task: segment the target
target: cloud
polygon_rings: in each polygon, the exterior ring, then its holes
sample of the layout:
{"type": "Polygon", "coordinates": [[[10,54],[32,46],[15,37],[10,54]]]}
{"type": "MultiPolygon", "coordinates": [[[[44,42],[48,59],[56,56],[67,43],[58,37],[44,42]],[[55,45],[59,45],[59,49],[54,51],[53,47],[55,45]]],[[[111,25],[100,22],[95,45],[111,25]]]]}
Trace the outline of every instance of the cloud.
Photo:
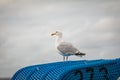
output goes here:
{"type": "Polygon", "coordinates": [[[0,9],[2,6],[2,8],[13,2],[13,0],[0,0],[0,9]]]}
{"type": "MultiPolygon", "coordinates": [[[[30,0],[15,0],[17,1],[11,0],[10,2],[6,0],[2,0],[0,4],[1,4],[0,9],[0,61],[0,65],[2,65],[0,68],[0,77],[8,77],[13,75],[16,71],[17,70],[25,66],[36,64],[40,64],[50,62],[58,61],[62,60],[62,56],[59,55],[56,51],[55,46],[54,48],[55,41],[54,37],[51,37],[50,34],[52,32],[58,30],[63,32],[63,39],[66,41],[71,42],[82,52],[84,52],[88,54],[83,58],[81,59],[89,59],[110,58],[115,58],[120,56],[118,53],[120,52],[119,48],[120,48],[119,28],[120,22],[119,10],[119,0],[118,1],[118,2],[112,1],[82,1],[74,0],[76,1],[69,0],[71,1],[55,0],[34,0],[36,1],[30,0]],[[6,70],[10,72],[9,73],[4,71],[6,70]]],[[[75,56],[69,58],[72,60],[80,60],[80,58],[78,57],[73,57],[75,56]]]]}
{"type": "Polygon", "coordinates": [[[107,32],[115,32],[113,33],[118,32],[119,32],[120,28],[119,29],[120,21],[119,19],[115,19],[114,17],[106,17],[102,19],[99,20],[101,21],[98,21],[95,25],[95,27],[99,33],[99,31],[104,32],[104,31],[107,32]]]}

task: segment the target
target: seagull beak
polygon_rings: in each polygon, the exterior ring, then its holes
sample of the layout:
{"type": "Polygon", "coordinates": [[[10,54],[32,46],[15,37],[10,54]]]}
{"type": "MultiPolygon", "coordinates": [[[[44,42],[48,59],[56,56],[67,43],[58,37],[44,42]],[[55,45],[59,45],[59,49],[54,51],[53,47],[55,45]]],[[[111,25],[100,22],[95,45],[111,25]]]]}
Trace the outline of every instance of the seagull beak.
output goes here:
{"type": "Polygon", "coordinates": [[[52,36],[56,35],[56,33],[51,33],[51,37],[52,36]]]}

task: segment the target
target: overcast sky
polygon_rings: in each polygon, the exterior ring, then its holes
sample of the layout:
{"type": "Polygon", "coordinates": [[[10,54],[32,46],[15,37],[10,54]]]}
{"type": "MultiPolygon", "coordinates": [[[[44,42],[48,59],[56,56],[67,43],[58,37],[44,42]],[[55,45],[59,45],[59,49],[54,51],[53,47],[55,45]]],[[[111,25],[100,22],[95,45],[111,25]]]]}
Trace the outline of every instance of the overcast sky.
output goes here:
{"type": "Polygon", "coordinates": [[[64,41],[66,41],[70,42],[76,46],[81,52],[85,52],[87,54],[86,56],[82,58],[74,56],[70,57],[70,60],[95,59],[107,59],[120,58],[120,0],[0,0],[0,77],[10,77],[19,69],[23,67],[36,64],[40,64],[53,62],[60,61],[62,60],[62,56],[58,54],[55,48],[55,38],[50,36],[50,33],[53,32],[57,30],[63,32],[63,37],[64,41]]]}

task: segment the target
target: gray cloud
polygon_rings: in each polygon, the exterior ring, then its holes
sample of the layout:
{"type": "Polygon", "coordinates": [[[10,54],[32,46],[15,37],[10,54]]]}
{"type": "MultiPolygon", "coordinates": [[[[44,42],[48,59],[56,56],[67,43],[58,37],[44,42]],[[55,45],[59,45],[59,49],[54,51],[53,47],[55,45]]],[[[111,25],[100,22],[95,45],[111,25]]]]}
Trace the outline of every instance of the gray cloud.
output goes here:
{"type": "MultiPolygon", "coordinates": [[[[58,54],[57,53],[54,47],[54,38],[50,36],[50,33],[57,30],[62,31],[64,35],[63,36],[63,40],[71,42],[83,52],[86,52],[87,54],[83,59],[87,59],[116,58],[120,57],[119,51],[120,45],[120,39],[119,35],[120,33],[120,29],[119,24],[120,26],[120,9],[119,4],[120,6],[120,2],[119,0],[113,1],[115,0],[108,0],[110,1],[104,0],[105,1],[101,0],[100,1],[96,0],[88,1],[90,0],[71,0],[67,1],[63,0],[34,0],[36,1],[30,0],[1,0],[0,3],[0,65],[2,65],[0,68],[0,77],[11,77],[16,71],[17,70],[25,66],[36,64],[46,63],[49,62],[60,61],[62,57],[58,54]]],[[[81,58],[72,56],[69,60],[81,60],[79,59],[81,58]]]]}

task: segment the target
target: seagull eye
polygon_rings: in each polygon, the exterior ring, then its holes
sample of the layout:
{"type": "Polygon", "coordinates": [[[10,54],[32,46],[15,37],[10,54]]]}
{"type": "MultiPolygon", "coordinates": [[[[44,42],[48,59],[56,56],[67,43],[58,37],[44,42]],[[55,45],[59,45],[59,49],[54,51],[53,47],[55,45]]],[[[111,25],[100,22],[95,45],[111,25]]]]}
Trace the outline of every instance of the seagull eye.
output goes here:
{"type": "Polygon", "coordinates": [[[58,31],[55,32],[58,33],[58,31]]]}

